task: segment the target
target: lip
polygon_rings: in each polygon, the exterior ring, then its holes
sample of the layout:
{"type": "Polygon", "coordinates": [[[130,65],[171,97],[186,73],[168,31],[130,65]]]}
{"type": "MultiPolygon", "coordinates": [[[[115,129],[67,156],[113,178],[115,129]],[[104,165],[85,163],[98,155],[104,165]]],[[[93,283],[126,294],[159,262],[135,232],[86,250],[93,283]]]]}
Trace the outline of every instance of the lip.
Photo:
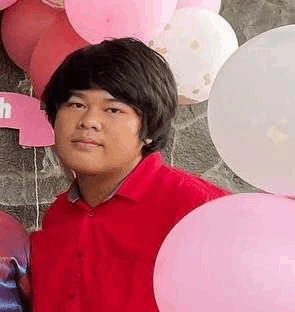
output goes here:
{"type": "Polygon", "coordinates": [[[99,142],[91,138],[77,138],[72,140],[73,143],[78,143],[76,142],[80,143],[89,144],[101,146],[103,145],[99,142]]]}

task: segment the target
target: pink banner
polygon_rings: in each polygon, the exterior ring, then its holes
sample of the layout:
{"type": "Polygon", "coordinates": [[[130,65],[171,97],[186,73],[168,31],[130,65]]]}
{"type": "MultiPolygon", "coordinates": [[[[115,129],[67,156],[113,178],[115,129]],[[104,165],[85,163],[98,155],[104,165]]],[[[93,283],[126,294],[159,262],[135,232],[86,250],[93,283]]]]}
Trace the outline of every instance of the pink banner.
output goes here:
{"type": "Polygon", "coordinates": [[[37,147],[53,145],[54,143],[54,133],[52,128],[46,117],[45,112],[40,110],[40,101],[35,98],[20,94],[5,92],[0,92],[0,128],[11,128],[20,130],[19,139],[19,145],[30,147],[34,146],[37,147]]]}

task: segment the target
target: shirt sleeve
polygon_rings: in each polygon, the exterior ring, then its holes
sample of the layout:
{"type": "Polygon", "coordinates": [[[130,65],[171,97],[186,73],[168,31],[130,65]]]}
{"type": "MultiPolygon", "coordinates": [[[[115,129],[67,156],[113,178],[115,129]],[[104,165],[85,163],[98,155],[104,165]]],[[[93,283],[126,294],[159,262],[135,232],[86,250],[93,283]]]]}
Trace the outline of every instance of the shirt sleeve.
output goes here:
{"type": "Polygon", "coordinates": [[[202,178],[198,177],[194,177],[191,179],[186,179],[182,185],[179,194],[177,202],[177,207],[174,221],[174,225],[179,222],[182,218],[195,209],[210,201],[224,196],[233,194],[228,190],[224,188],[218,186],[202,178]]]}
{"type": "Polygon", "coordinates": [[[206,187],[206,189],[207,189],[205,193],[206,194],[204,203],[205,203],[214,199],[218,199],[217,198],[229,195],[232,195],[232,192],[224,188],[218,186],[213,183],[206,180],[202,178],[199,178],[200,182],[201,180],[206,187]]]}

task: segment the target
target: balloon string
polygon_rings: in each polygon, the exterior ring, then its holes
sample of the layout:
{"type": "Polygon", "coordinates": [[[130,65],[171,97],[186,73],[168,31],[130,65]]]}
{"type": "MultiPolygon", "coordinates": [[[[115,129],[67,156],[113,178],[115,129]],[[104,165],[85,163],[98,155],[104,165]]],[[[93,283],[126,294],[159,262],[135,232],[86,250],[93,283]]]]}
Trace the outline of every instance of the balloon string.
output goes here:
{"type": "MultiPolygon", "coordinates": [[[[37,161],[36,148],[34,145],[34,163],[35,183],[35,187],[36,205],[37,214],[36,223],[36,228],[38,231],[39,227],[39,217],[40,213],[39,209],[38,194],[38,183],[37,166],[37,161]]],[[[31,84],[30,91],[30,95],[32,98],[33,94],[33,88],[31,84]]]]}
{"type": "Polygon", "coordinates": [[[37,177],[38,179],[37,174],[37,162],[36,151],[36,147],[34,147],[34,160],[35,176],[35,186],[36,200],[37,214],[36,227],[38,231],[39,227],[39,210],[38,193],[38,182],[37,177]]]}

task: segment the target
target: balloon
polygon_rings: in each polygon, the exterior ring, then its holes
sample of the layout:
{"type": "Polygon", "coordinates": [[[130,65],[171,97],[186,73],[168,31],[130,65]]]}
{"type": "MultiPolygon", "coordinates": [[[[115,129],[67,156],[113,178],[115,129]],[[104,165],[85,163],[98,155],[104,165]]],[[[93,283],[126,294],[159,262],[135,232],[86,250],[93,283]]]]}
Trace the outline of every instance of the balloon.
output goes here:
{"type": "Polygon", "coordinates": [[[43,31],[49,27],[61,13],[51,8],[44,4],[39,0],[19,0],[17,3],[5,10],[3,14],[1,31],[3,44],[8,54],[14,63],[24,70],[28,72],[29,70],[31,56],[36,45],[43,31]]]}
{"type": "Polygon", "coordinates": [[[155,296],[160,312],[193,312],[197,311],[208,312],[224,311],[257,312],[265,311],[272,312],[293,312],[295,308],[294,296],[295,292],[295,229],[294,225],[295,211],[295,201],[285,198],[279,198],[272,194],[241,194],[223,197],[205,204],[187,215],[173,228],[164,241],[157,256],[154,273],[154,288],[155,296]]]}
{"type": "Polygon", "coordinates": [[[221,0],[178,0],[177,6],[177,10],[178,9],[186,7],[207,9],[208,10],[217,13],[220,11],[221,4],[221,0]]]}
{"type": "Polygon", "coordinates": [[[64,0],[40,0],[44,3],[54,8],[59,9],[64,9],[64,0]]]}
{"type": "Polygon", "coordinates": [[[281,196],[289,198],[295,200],[295,193],[294,192],[292,193],[280,193],[274,194],[277,196],[281,196]]]}
{"type": "Polygon", "coordinates": [[[89,44],[78,36],[72,28],[68,21],[65,17],[61,17],[55,21],[55,22],[47,31],[43,33],[32,55],[30,69],[29,71],[33,86],[36,96],[40,98],[45,86],[54,72],[66,57],[70,53],[80,48],[87,46],[89,44]]]}
{"type": "Polygon", "coordinates": [[[0,10],[3,10],[7,8],[16,2],[18,1],[16,0],[0,0],[0,10]]]}
{"type": "Polygon", "coordinates": [[[294,163],[295,155],[295,98],[293,81],[295,77],[295,65],[294,61],[295,43],[293,39],[295,35],[295,25],[288,25],[271,30],[251,39],[238,49],[225,64],[218,74],[209,97],[208,112],[208,123],[213,142],[222,158],[233,171],[244,180],[256,187],[271,193],[287,193],[294,192],[295,178],[295,167],[294,163]]]}
{"type": "MultiPolygon", "coordinates": [[[[19,273],[25,272],[28,266],[30,243],[28,234],[17,220],[10,215],[1,211],[0,212],[0,284],[1,306],[1,311],[10,310],[11,305],[15,304],[15,311],[19,310],[18,306],[19,302],[18,296],[16,294],[15,287],[13,281],[17,283],[16,279],[16,273],[11,276],[13,263],[17,265],[19,273]]],[[[22,275],[18,283],[25,295],[29,296],[30,286],[29,281],[26,275],[22,275]]]]}
{"type": "Polygon", "coordinates": [[[23,146],[45,146],[54,145],[54,133],[52,128],[46,117],[45,112],[40,110],[40,102],[35,98],[20,94],[7,92],[0,92],[0,127],[20,129],[19,140],[19,144],[23,146]]]}
{"type": "Polygon", "coordinates": [[[106,0],[97,1],[89,0],[65,0],[65,10],[71,24],[78,34],[87,41],[93,44],[99,43],[102,38],[113,37],[117,38],[122,37],[136,37],[146,42],[152,38],[164,28],[171,18],[176,7],[177,0],[123,0],[116,0],[112,1],[106,0]]]}
{"type": "Polygon", "coordinates": [[[0,257],[6,256],[7,257],[15,257],[19,258],[24,263],[28,261],[27,256],[29,253],[29,237],[28,235],[22,226],[15,218],[8,214],[0,210],[0,257]]]}
{"type": "Polygon", "coordinates": [[[234,31],[226,20],[217,14],[205,10],[201,10],[194,8],[184,8],[175,11],[174,16],[164,30],[149,43],[149,46],[161,54],[168,62],[175,76],[178,87],[178,94],[197,101],[203,101],[208,99],[210,89],[218,71],[231,54],[238,48],[238,42],[234,31]]]}

